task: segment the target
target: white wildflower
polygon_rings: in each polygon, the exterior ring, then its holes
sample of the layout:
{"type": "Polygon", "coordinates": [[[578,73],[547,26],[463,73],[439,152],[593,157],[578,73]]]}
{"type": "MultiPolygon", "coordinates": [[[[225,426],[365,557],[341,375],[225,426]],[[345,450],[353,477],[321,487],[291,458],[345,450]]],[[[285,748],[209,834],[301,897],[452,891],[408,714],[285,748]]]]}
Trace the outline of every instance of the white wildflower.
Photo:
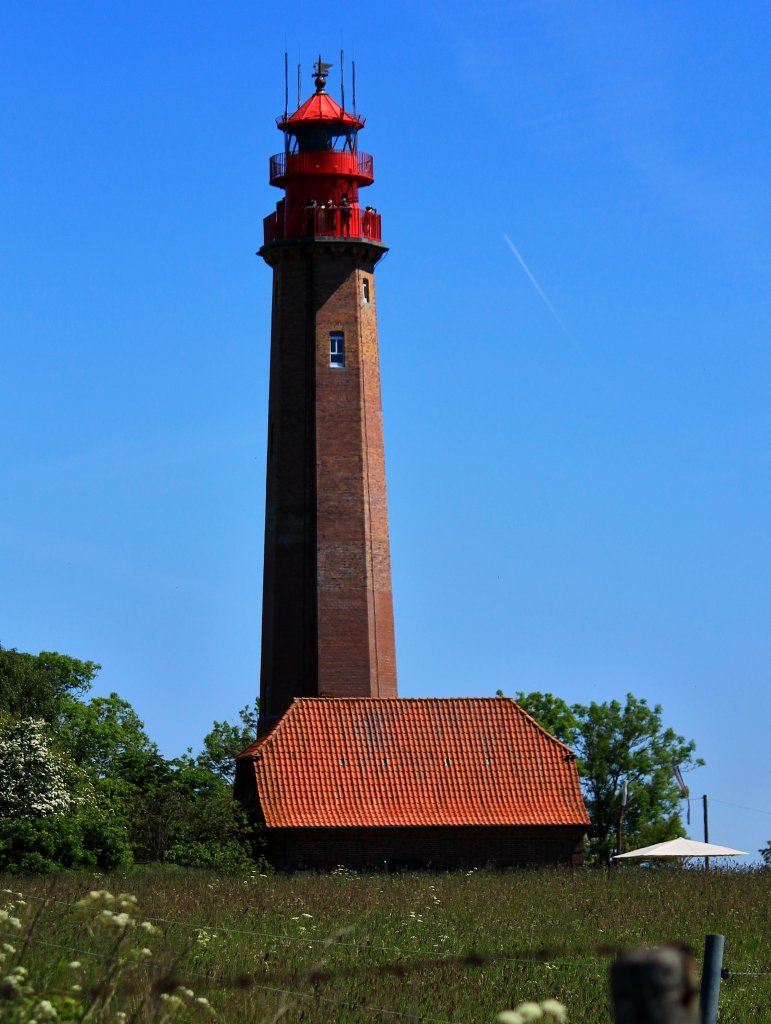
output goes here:
{"type": "Polygon", "coordinates": [[[548,999],[541,1002],[541,1007],[545,1014],[550,1016],[560,1024],[564,1024],[567,1020],[567,1011],[565,1006],[557,1000],[553,999],[548,999]]]}
{"type": "Polygon", "coordinates": [[[58,1016],[57,1012],[52,1003],[48,1000],[42,1000],[37,1006],[35,1011],[42,1020],[53,1020],[58,1016]]]}
{"type": "Polygon", "coordinates": [[[522,1019],[527,1022],[538,1020],[543,1017],[543,1012],[542,1008],[538,1003],[532,1002],[524,1002],[515,1008],[522,1019]]]}
{"type": "Polygon", "coordinates": [[[524,1019],[517,1011],[511,1010],[507,1010],[499,1013],[496,1018],[496,1024],[525,1024],[524,1019]]]}

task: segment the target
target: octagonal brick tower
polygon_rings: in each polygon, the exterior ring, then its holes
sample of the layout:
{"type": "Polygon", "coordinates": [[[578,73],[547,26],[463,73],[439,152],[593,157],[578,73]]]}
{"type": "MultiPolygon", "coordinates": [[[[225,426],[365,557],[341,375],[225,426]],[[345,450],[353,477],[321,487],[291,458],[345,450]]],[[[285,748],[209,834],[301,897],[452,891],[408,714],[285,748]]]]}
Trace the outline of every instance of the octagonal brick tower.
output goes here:
{"type": "Polygon", "coordinates": [[[381,242],[380,216],[370,206],[360,207],[359,189],[374,182],[372,157],[358,150],[358,136],[365,119],[347,112],[325,92],[328,64],[314,65],[316,92],[294,113],[276,121],[284,137],[284,151],[270,158],[270,183],[285,191],[274,212],[265,219],[261,255],[273,270],[273,280],[260,702],[260,732],[265,733],[297,697],[396,697],[397,687],[375,293],[374,267],[387,249],[381,242]]]}

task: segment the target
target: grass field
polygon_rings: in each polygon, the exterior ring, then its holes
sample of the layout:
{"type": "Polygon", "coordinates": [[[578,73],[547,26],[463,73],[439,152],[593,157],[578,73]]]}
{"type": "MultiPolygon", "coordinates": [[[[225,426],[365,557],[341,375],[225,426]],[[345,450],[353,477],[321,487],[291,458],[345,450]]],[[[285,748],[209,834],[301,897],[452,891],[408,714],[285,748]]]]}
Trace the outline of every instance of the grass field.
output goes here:
{"type": "MultiPolygon", "coordinates": [[[[425,1020],[467,1024],[493,1021],[497,1012],[528,999],[557,998],[567,1006],[570,1024],[599,1024],[608,1020],[607,975],[613,947],[677,940],[693,946],[699,960],[706,932],[725,934],[727,968],[766,976],[734,976],[723,982],[720,1021],[749,1024],[771,1019],[770,871],[627,870],[540,870],[503,873],[360,875],[350,874],[230,877],[180,870],[138,870],[115,876],[66,875],[51,879],[0,878],[0,885],[25,894],[26,905],[16,909],[22,927],[2,934],[16,948],[3,973],[20,958],[38,992],[63,992],[74,980],[87,990],[126,960],[108,1020],[122,1020],[114,1011],[131,1013],[145,996],[136,1019],[166,1019],[173,1006],[145,993],[152,981],[171,991],[179,982],[210,1002],[220,1019],[230,1022],[363,1022],[425,1020]],[[90,912],[73,907],[92,888],[135,894],[141,920],[149,918],[162,930],[157,934],[92,921],[102,902],[92,899],[90,912]],[[140,954],[135,967],[130,950],[147,945],[153,952],[140,954]]],[[[206,1008],[185,998],[175,1019],[206,1017],[206,1008]]],[[[0,1003],[0,1019],[13,1019],[13,999],[0,1003]]]]}

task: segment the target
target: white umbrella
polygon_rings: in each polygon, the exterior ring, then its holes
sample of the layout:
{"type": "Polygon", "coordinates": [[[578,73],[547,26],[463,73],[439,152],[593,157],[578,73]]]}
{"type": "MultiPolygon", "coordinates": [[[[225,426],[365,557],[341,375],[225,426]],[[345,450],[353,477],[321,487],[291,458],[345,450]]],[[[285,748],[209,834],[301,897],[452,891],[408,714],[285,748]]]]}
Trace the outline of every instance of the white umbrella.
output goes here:
{"type": "Polygon", "coordinates": [[[719,845],[695,841],[682,837],[618,855],[613,859],[636,858],[673,857],[698,857],[739,856],[746,855],[746,851],[741,851],[719,845]]]}

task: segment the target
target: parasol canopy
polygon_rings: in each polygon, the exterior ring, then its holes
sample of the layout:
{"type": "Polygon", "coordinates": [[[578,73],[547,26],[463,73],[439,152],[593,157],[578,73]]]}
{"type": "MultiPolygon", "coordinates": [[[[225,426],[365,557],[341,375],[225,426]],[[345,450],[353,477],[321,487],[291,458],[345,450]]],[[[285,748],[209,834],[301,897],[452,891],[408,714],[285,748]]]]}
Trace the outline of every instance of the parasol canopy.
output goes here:
{"type": "Polygon", "coordinates": [[[637,858],[694,857],[742,856],[747,852],[713,844],[701,842],[680,837],[675,839],[653,845],[615,856],[614,859],[637,858]]]}

